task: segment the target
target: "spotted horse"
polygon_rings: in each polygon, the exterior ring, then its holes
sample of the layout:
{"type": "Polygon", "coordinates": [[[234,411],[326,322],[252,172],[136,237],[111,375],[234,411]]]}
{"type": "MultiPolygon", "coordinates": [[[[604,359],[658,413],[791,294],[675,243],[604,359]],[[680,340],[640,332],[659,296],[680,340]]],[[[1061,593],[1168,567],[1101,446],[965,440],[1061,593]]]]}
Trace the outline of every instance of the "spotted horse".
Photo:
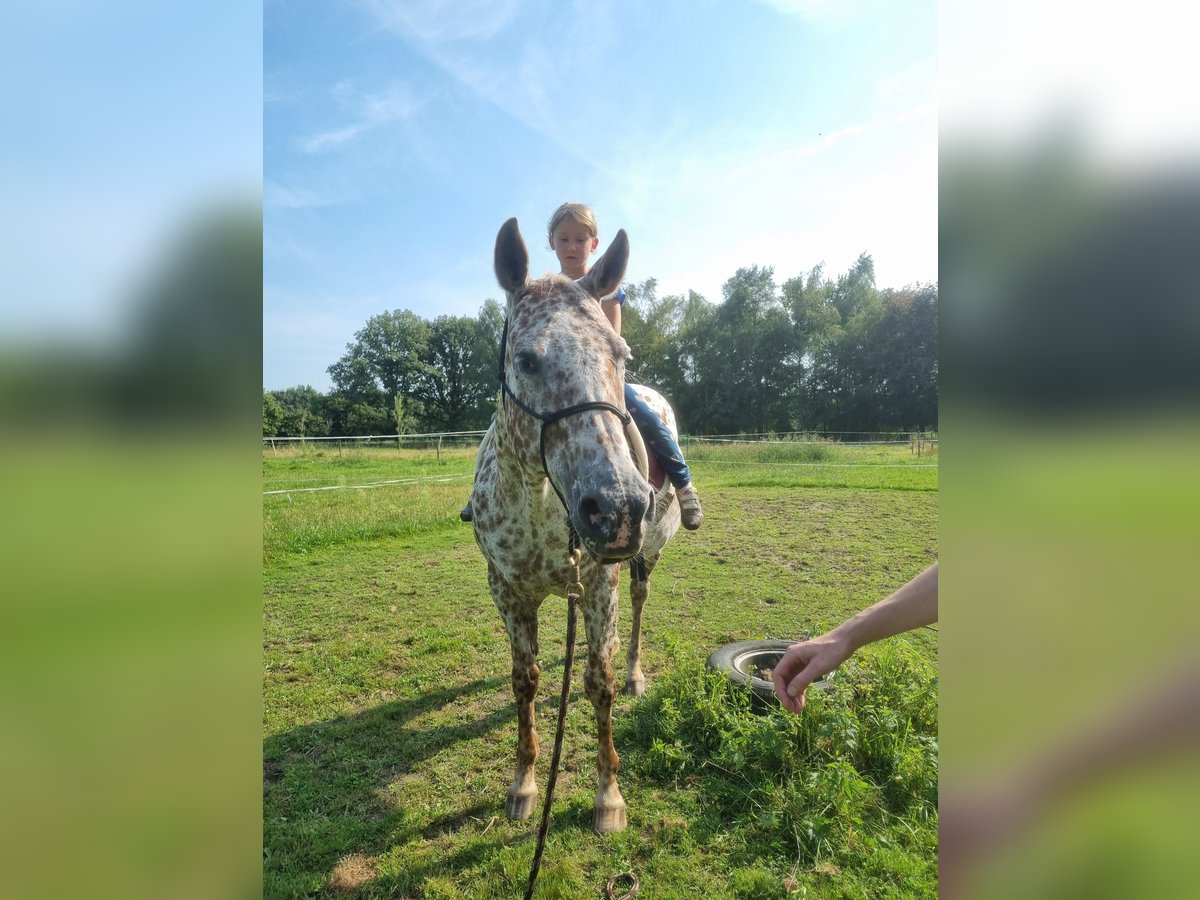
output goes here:
{"type": "MultiPolygon", "coordinates": [[[[579,282],[554,273],[530,280],[528,252],[514,217],[500,227],[493,260],[497,279],[507,296],[507,315],[500,356],[501,403],[478,452],[472,500],[474,536],[488,563],[488,585],[509,637],[519,733],[516,770],[505,804],[508,817],[522,820],[533,814],[538,792],[533,770],[538,751],[534,701],[538,685],[538,609],[549,594],[565,597],[575,575],[567,560],[569,525],[583,550],[578,572],[587,644],[584,686],[597,722],[599,788],[595,799],[593,827],[603,835],[626,827],[626,805],[617,784],[618,758],[613,745],[611,719],[615,688],[611,660],[617,648],[619,574],[624,564],[631,568],[632,630],[627,652],[625,692],[640,696],[646,687],[641,665],[641,617],[651,572],[681,522],[670,482],[652,470],[642,441],[624,408],[623,380],[630,348],[608,323],[597,300],[614,292],[624,276],[630,250],[625,232],[619,231],[608,250],[579,282]]],[[[674,415],[660,394],[638,387],[674,430],[674,415]]]]}

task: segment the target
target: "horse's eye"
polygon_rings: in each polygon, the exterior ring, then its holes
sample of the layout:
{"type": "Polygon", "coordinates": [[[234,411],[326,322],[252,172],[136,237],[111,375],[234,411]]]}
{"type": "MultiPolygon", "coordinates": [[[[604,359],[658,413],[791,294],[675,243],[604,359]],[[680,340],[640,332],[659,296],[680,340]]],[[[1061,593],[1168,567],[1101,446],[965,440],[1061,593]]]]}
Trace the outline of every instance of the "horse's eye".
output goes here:
{"type": "Polygon", "coordinates": [[[522,351],[517,354],[516,359],[517,366],[523,374],[530,375],[536,374],[539,368],[539,361],[534,353],[527,351],[522,351]]]}

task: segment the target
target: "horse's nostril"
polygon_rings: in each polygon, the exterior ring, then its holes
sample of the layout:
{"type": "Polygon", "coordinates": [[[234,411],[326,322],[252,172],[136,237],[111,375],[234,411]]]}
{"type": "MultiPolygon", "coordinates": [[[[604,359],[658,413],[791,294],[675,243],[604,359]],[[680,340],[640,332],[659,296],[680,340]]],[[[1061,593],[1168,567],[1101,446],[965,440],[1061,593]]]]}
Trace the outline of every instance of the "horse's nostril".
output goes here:
{"type": "Polygon", "coordinates": [[[583,520],[586,525],[593,529],[598,529],[603,525],[604,516],[596,500],[591,497],[585,497],[580,503],[580,512],[583,520]]]}
{"type": "Polygon", "coordinates": [[[579,499],[576,508],[577,517],[575,523],[580,535],[605,542],[606,546],[621,547],[640,540],[639,536],[645,527],[646,501],[637,495],[627,495],[614,505],[603,495],[588,495],[579,499]]]}

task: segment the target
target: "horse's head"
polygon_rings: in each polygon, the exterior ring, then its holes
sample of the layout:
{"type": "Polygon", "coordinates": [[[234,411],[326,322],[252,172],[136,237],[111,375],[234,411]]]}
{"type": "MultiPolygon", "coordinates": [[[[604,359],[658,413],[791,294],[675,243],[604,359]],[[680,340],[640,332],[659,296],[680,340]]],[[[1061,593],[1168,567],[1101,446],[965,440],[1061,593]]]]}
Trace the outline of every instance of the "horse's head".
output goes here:
{"type": "Polygon", "coordinates": [[[645,523],[653,508],[653,492],[631,456],[631,443],[641,443],[624,410],[624,368],[630,353],[627,343],[612,330],[597,301],[617,290],[626,270],[629,243],[624,231],[619,231],[608,250],[578,282],[557,274],[529,279],[529,256],[514,217],[502,225],[495,245],[495,272],[508,300],[505,346],[501,346],[504,393],[498,424],[509,452],[535,477],[544,471],[563,500],[570,520],[588,553],[610,562],[629,558],[640,552],[645,523]]]}

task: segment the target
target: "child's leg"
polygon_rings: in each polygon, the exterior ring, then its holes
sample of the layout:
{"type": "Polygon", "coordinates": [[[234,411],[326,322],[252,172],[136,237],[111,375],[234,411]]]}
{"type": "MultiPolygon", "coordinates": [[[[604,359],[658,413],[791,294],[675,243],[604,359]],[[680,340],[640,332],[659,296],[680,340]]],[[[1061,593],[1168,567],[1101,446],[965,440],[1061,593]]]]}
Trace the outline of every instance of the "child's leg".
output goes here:
{"type": "Polygon", "coordinates": [[[625,384],[625,400],[627,409],[638,428],[647,446],[653,453],[674,486],[680,488],[687,486],[691,481],[689,468],[683,458],[682,452],[676,440],[660,417],[645,404],[629,384],[625,384]]]}
{"type": "Polygon", "coordinates": [[[644,403],[627,382],[625,386],[625,398],[626,406],[645,442],[676,489],[680,505],[682,522],[687,529],[694,530],[700,527],[703,517],[698,495],[691,483],[690,471],[677,441],[661,418],[644,403]]]}

